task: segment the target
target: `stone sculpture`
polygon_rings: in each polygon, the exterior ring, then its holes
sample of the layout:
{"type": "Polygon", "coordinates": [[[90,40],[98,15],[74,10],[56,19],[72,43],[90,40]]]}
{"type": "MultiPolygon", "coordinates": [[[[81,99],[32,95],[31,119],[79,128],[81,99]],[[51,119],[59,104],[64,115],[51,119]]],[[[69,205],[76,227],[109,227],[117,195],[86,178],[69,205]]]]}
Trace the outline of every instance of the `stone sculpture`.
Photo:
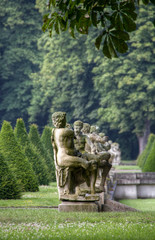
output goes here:
{"type": "Polygon", "coordinates": [[[121,161],[121,152],[119,146],[119,144],[115,142],[113,143],[111,143],[111,149],[109,151],[111,155],[111,160],[109,161],[111,161],[113,166],[119,165],[121,161]]]}
{"type": "Polygon", "coordinates": [[[107,141],[108,138],[105,136],[99,136],[96,132],[96,126],[90,127],[90,125],[86,123],[83,124],[81,121],[77,120],[79,121],[74,122],[75,141],[74,139],[74,141],[76,149],[80,150],[86,158],[88,160],[92,159],[97,160],[98,164],[98,175],[96,185],[96,191],[101,192],[105,191],[104,190],[104,186],[106,178],[107,175],[111,167],[111,163],[110,165],[108,161],[110,157],[110,153],[106,150],[109,150],[110,146],[107,141]],[[98,144],[103,144],[102,151],[99,151],[98,146],[100,145],[98,144]],[[90,129],[92,130],[90,134],[90,129]]]}
{"type": "Polygon", "coordinates": [[[111,155],[107,150],[109,146],[107,141],[107,137],[100,134],[100,137],[95,131],[90,132],[90,125],[83,122],[79,120],[74,123],[74,132],[70,124],[66,124],[66,112],[55,112],[52,116],[52,121],[55,128],[52,129],[52,135],[51,139],[54,152],[54,158],[56,170],[57,186],[58,186],[59,198],[63,202],[59,206],[59,210],[66,211],[70,211],[72,209],[77,209],[81,211],[83,209],[90,211],[98,211],[97,208],[103,205],[104,200],[103,195],[105,180],[107,175],[111,167],[108,161],[111,155]],[[101,204],[96,205],[94,201],[96,201],[101,204]]]}
{"type": "Polygon", "coordinates": [[[58,185],[59,197],[60,200],[80,200],[97,199],[92,195],[96,193],[95,192],[95,186],[97,171],[97,161],[93,160],[87,161],[82,155],[79,151],[75,149],[74,144],[74,132],[71,128],[66,128],[66,113],[62,112],[55,112],[52,116],[53,125],[55,127],[52,132],[52,142],[54,153],[54,158],[56,170],[57,184],[58,185]],[[91,196],[80,196],[79,190],[78,186],[85,181],[90,188],[91,196]]]}

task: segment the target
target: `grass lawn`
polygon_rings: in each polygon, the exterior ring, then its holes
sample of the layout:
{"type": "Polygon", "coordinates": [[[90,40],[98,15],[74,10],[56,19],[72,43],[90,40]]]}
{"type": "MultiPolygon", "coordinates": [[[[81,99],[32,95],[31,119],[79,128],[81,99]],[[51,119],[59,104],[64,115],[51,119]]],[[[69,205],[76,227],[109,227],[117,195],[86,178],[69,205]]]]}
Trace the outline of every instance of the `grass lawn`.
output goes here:
{"type": "Polygon", "coordinates": [[[141,170],[141,168],[139,166],[135,165],[119,165],[114,167],[116,168],[114,169],[119,170],[141,170]]]}
{"type": "MultiPolygon", "coordinates": [[[[44,209],[38,208],[39,209],[28,208],[24,209],[8,208],[6,209],[0,208],[0,240],[18,240],[16,239],[25,240],[51,240],[49,239],[58,240],[113,240],[154,240],[155,238],[155,199],[151,199],[143,200],[139,199],[137,200],[124,200],[120,201],[128,205],[145,211],[139,212],[113,212],[91,213],[81,212],[83,213],[66,213],[60,212],[56,209],[44,209]]],[[[40,191],[35,193],[24,193],[21,200],[0,200],[0,206],[6,207],[13,206],[27,207],[36,206],[49,206],[58,205],[59,203],[56,183],[53,183],[49,186],[40,186],[40,191]]]]}
{"type": "Polygon", "coordinates": [[[33,239],[38,240],[48,240],[52,239],[63,240],[108,240],[155,240],[155,212],[120,212],[86,213],[85,212],[79,213],[60,213],[56,210],[52,209],[0,209],[0,239],[3,240],[15,240],[19,239],[24,240],[29,240],[33,239]]]}
{"type": "Polygon", "coordinates": [[[120,202],[127,205],[142,211],[155,211],[155,199],[128,199],[124,200],[120,200],[119,202],[120,202]]]}
{"type": "Polygon", "coordinates": [[[52,206],[56,206],[60,203],[58,199],[58,193],[56,183],[51,183],[50,186],[40,186],[39,188],[39,192],[26,192],[22,194],[22,198],[21,199],[13,200],[0,200],[0,207],[28,207],[41,206],[45,206],[47,207],[52,206]]]}

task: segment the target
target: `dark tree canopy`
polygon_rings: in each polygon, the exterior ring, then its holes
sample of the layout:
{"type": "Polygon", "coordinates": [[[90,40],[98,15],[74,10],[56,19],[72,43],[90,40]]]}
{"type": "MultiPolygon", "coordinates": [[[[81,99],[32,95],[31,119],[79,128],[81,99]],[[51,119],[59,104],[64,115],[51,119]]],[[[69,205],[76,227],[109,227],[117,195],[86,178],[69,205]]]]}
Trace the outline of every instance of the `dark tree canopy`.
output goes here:
{"type": "MultiPolygon", "coordinates": [[[[96,34],[95,45],[97,49],[101,49],[99,48],[102,47],[102,51],[105,56],[109,58],[118,57],[118,55],[127,52],[128,48],[127,42],[130,38],[129,33],[136,30],[136,20],[137,16],[136,9],[140,1],[128,0],[129,1],[123,0],[48,0],[47,2],[50,12],[44,15],[43,31],[48,29],[51,37],[53,30],[58,34],[62,31],[68,30],[72,37],[75,38],[75,33],[76,31],[82,34],[88,34],[90,27],[97,29],[96,34]]],[[[150,2],[155,5],[155,0],[142,0],[143,4],[147,4],[150,2]]]]}

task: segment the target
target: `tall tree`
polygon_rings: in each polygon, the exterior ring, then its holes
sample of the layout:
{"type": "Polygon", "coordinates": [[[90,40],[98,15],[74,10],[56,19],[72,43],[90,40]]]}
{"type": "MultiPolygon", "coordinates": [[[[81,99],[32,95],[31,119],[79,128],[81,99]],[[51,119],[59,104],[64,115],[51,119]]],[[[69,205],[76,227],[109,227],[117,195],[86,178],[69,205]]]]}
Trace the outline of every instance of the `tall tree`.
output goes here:
{"type": "Polygon", "coordinates": [[[94,65],[93,61],[89,61],[89,57],[87,51],[86,36],[80,36],[78,40],[74,40],[65,33],[60,36],[54,35],[51,40],[46,33],[39,41],[39,47],[45,51],[44,58],[39,72],[34,74],[33,75],[33,96],[29,110],[30,117],[30,121],[32,122],[36,121],[38,125],[46,124],[45,120],[50,119],[51,112],[64,110],[68,113],[68,121],[73,121],[80,118],[82,120],[92,122],[96,121],[97,117],[97,111],[95,111],[98,106],[98,93],[94,89],[92,69],[94,65]]]}
{"type": "Polygon", "coordinates": [[[95,75],[94,80],[96,88],[101,94],[101,107],[99,108],[100,124],[104,122],[109,122],[111,127],[118,129],[122,132],[133,131],[137,136],[139,143],[139,153],[141,153],[145,146],[150,132],[150,126],[153,122],[155,118],[155,89],[154,74],[155,66],[154,49],[155,45],[154,38],[154,27],[151,21],[152,21],[153,14],[155,7],[150,6],[146,7],[142,6],[139,10],[139,17],[137,20],[138,29],[130,42],[130,47],[135,51],[131,51],[119,60],[111,60],[113,61],[106,60],[104,61],[100,58],[96,58],[97,67],[93,69],[95,75]]]}
{"type": "Polygon", "coordinates": [[[27,107],[28,108],[31,97],[31,91],[32,83],[30,78],[30,74],[38,70],[39,53],[37,49],[37,40],[42,33],[41,28],[41,16],[38,11],[35,7],[35,1],[33,0],[25,1],[27,0],[12,0],[8,1],[2,0],[0,2],[0,43],[0,63],[1,67],[0,76],[0,102],[1,100],[0,109],[0,114],[1,116],[0,121],[4,120],[4,119],[15,123],[17,117],[23,117],[26,121],[28,117],[27,107]]]}

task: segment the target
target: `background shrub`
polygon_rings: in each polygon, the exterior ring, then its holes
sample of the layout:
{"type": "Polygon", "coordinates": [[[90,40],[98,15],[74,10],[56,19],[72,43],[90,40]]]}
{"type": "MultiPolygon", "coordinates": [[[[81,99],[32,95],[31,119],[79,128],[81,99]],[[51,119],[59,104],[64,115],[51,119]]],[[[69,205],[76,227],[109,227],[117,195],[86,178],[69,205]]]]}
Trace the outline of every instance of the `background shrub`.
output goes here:
{"type": "Polygon", "coordinates": [[[155,172],[155,139],[152,145],[152,147],[145,163],[143,168],[143,172],[155,172]]]}
{"type": "Polygon", "coordinates": [[[37,191],[39,190],[38,185],[37,178],[32,168],[32,166],[22,151],[22,150],[16,140],[14,134],[13,130],[10,123],[6,121],[4,121],[1,129],[0,138],[0,150],[4,156],[4,157],[7,161],[13,173],[14,171],[16,178],[17,178],[19,183],[22,185],[23,191],[37,191]]]}
{"type": "Polygon", "coordinates": [[[148,140],[147,144],[146,144],[145,148],[141,154],[141,156],[140,154],[137,160],[137,163],[139,167],[143,169],[144,166],[148,156],[152,147],[152,145],[155,139],[155,135],[154,134],[150,134],[148,140]]]}
{"type": "Polygon", "coordinates": [[[30,127],[30,130],[28,135],[30,140],[33,145],[37,150],[37,151],[40,155],[45,161],[46,164],[48,168],[48,172],[50,181],[52,180],[52,164],[53,160],[52,159],[49,155],[48,150],[47,152],[43,145],[41,141],[40,136],[38,130],[38,128],[36,124],[32,124],[30,127]]]}
{"type": "Polygon", "coordinates": [[[0,154],[0,199],[17,199],[21,197],[21,192],[20,183],[19,185],[15,176],[9,167],[7,162],[1,153],[0,154]]]}
{"type": "Polygon", "coordinates": [[[18,142],[22,148],[26,156],[31,163],[34,171],[38,179],[39,186],[40,185],[48,185],[49,183],[48,171],[48,167],[46,166],[45,162],[41,156],[37,153],[37,148],[32,145],[31,145],[26,129],[23,119],[17,119],[16,126],[14,130],[15,136],[18,142]]]}
{"type": "Polygon", "coordinates": [[[51,179],[50,177],[51,181],[56,181],[55,168],[54,162],[54,158],[53,149],[51,141],[51,136],[52,128],[48,126],[45,126],[41,136],[41,141],[43,145],[45,150],[50,158],[49,157],[50,161],[46,164],[48,164],[49,169],[51,169],[50,173],[51,179]]]}

